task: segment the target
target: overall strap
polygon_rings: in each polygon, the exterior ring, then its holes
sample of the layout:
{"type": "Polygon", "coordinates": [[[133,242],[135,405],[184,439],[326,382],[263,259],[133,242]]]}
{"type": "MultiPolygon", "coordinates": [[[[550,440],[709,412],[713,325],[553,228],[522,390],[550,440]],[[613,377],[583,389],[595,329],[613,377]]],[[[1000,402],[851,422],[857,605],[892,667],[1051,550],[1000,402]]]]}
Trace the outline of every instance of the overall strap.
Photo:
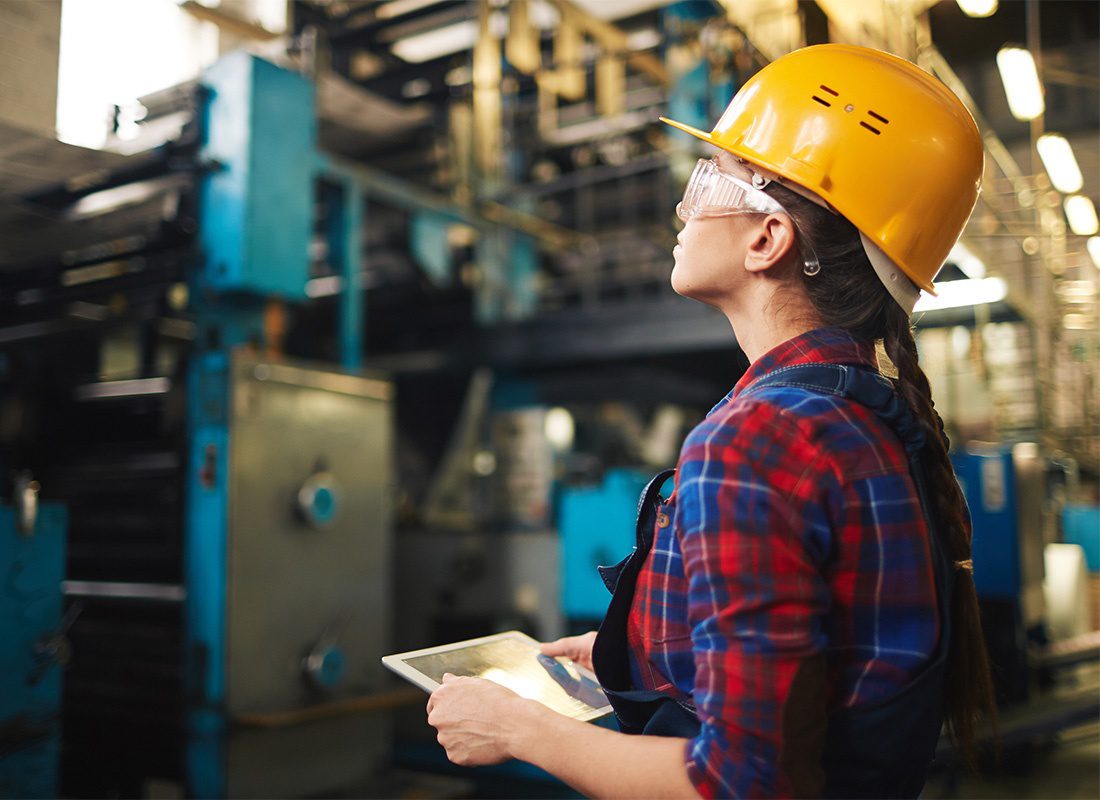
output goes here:
{"type": "MultiPolygon", "coordinates": [[[[676,469],[667,469],[660,472],[649,481],[639,496],[636,518],[640,523],[645,519],[647,511],[655,507],[655,502],[660,497],[659,493],[665,482],[675,473],[676,469]]],[[[652,546],[653,532],[651,524],[636,524],[636,549],[646,554],[652,546]]]]}
{"type": "Polygon", "coordinates": [[[779,368],[757,379],[742,392],[740,396],[746,396],[767,388],[794,387],[850,399],[869,408],[893,430],[897,433],[911,459],[925,444],[926,430],[897,392],[891,381],[869,367],[828,363],[812,363],[779,368]]]}

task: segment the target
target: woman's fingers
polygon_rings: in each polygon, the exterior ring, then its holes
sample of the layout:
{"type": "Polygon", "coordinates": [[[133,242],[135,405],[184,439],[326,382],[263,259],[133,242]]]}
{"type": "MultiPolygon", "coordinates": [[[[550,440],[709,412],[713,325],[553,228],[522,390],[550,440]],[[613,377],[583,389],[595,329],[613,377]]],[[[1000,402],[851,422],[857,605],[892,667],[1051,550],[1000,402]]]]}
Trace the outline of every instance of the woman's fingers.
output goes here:
{"type": "Polygon", "coordinates": [[[554,641],[540,644],[540,650],[543,654],[551,656],[564,656],[580,663],[586,667],[591,668],[591,656],[593,644],[596,636],[596,632],[590,632],[579,636],[564,637],[554,641]]]}

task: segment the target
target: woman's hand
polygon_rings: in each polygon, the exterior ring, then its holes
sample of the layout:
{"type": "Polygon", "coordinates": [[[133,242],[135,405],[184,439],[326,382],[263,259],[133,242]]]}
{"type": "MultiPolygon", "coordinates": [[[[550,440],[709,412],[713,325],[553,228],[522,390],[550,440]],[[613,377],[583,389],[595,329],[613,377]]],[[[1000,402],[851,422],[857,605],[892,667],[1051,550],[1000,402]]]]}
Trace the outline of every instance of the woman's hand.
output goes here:
{"type": "Polygon", "coordinates": [[[443,676],[442,685],[431,694],[427,706],[427,722],[438,730],[437,740],[444,748],[450,761],[461,766],[475,766],[497,764],[512,757],[512,736],[525,713],[529,702],[505,687],[484,679],[454,676],[448,673],[443,676]]]}
{"type": "Polygon", "coordinates": [[[561,656],[567,657],[589,670],[593,670],[592,655],[593,646],[598,632],[592,631],[582,635],[562,638],[552,642],[540,644],[540,650],[543,654],[556,657],[561,656]]]}

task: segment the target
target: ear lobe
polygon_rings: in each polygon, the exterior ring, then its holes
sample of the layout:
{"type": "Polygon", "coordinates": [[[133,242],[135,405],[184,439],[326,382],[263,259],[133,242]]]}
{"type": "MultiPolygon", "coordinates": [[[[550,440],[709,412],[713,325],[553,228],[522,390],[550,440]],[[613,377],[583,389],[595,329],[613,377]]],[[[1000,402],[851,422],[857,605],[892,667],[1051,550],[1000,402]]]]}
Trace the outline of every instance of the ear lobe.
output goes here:
{"type": "Polygon", "coordinates": [[[751,272],[763,272],[781,261],[785,255],[794,250],[794,235],[793,222],[786,216],[773,214],[762,220],[756,231],[756,236],[747,249],[744,267],[751,272]]]}

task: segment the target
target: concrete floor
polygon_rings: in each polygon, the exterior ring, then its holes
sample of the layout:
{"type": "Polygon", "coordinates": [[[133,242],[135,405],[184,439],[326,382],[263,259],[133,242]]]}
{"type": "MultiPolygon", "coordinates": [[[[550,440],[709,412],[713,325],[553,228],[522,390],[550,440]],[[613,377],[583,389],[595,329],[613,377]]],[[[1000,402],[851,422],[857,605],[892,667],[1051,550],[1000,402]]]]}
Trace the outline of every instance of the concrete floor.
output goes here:
{"type": "Polygon", "coordinates": [[[1045,747],[1036,746],[1026,750],[1006,754],[999,774],[978,777],[937,775],[931,777],[921,797],[927,800],[943,798],[964,798],[976,800],[1017,798],[1021,800],[1042,799],[1072,800],[1098,800],[1100,796],[1100,722],[1065,730],[1045,747]]]}

